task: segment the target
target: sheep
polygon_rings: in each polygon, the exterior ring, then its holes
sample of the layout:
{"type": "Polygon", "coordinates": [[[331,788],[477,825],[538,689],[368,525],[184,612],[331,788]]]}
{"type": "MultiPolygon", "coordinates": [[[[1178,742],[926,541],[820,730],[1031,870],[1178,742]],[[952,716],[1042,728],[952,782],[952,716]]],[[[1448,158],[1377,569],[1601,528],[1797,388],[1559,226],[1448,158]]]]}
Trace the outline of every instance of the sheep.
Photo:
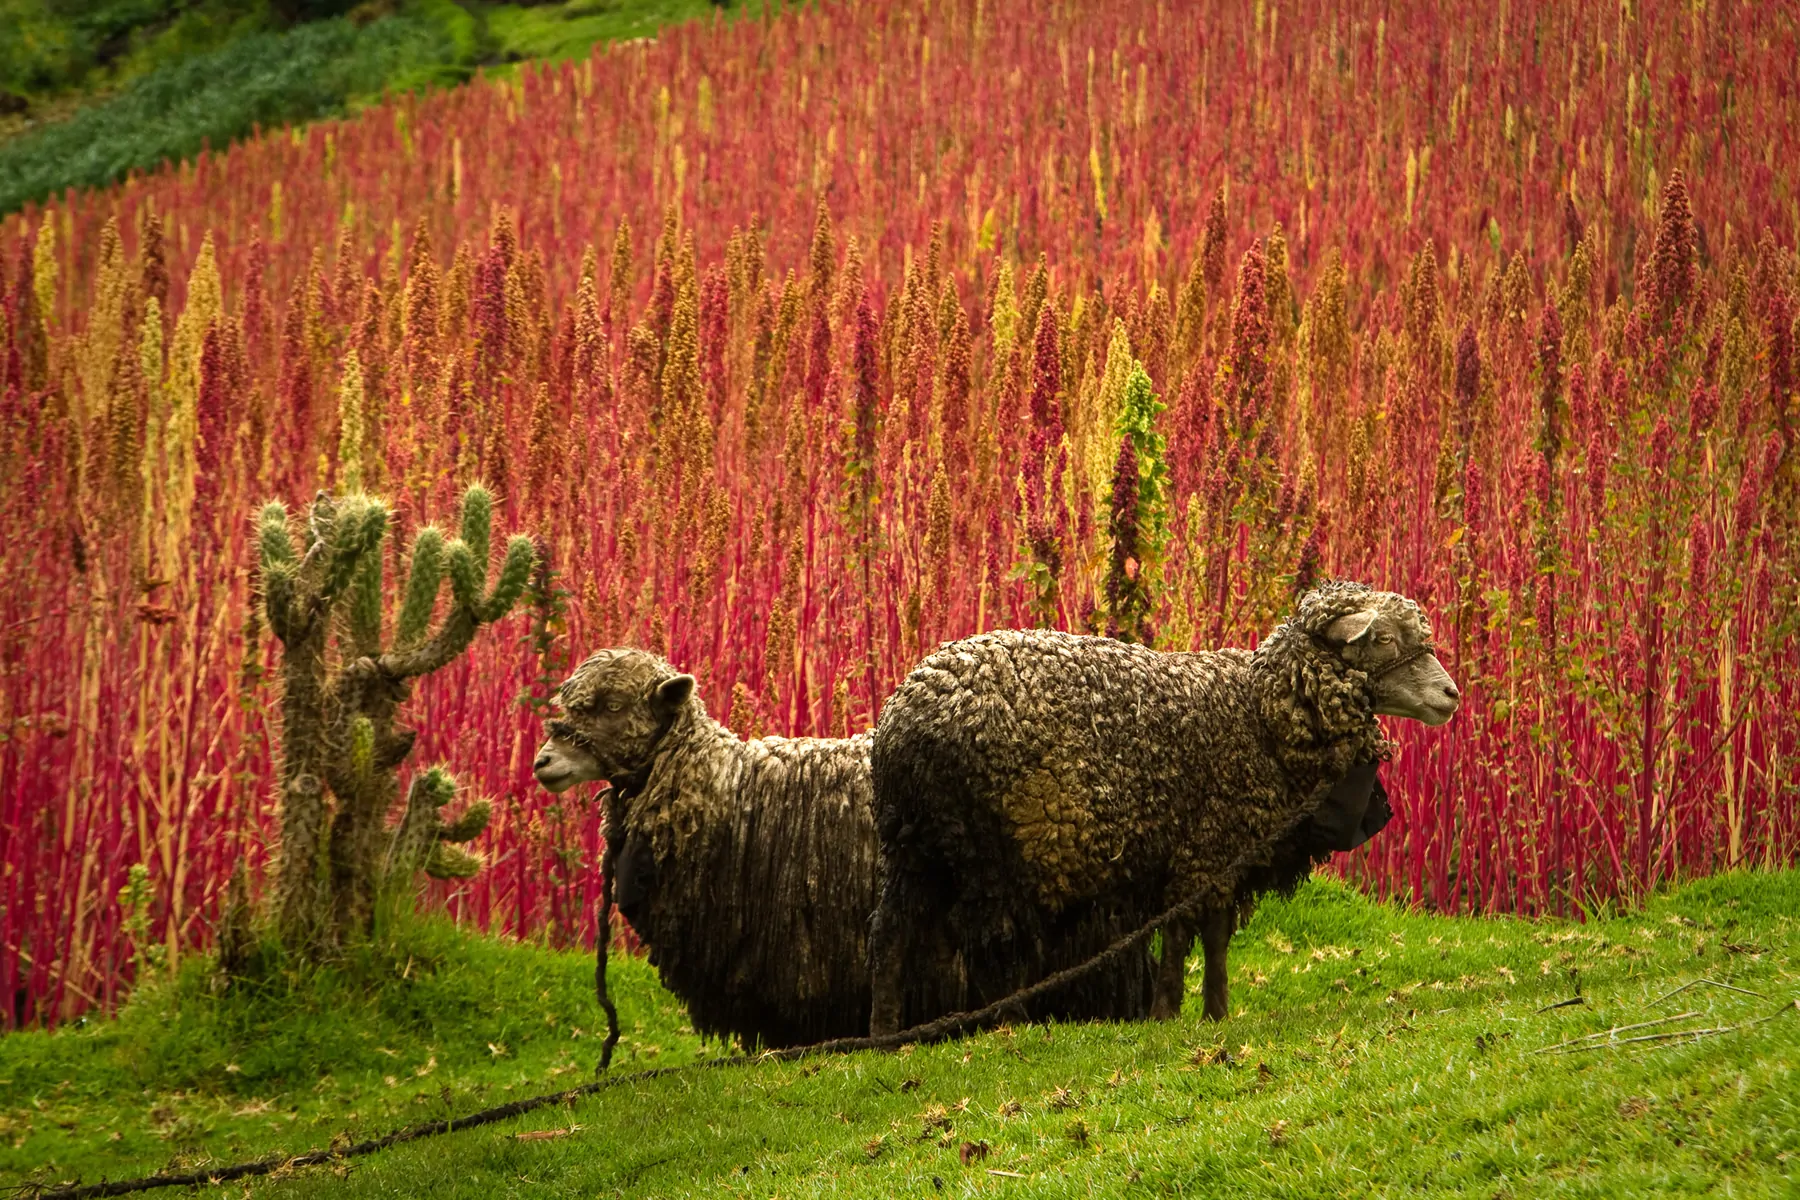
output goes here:
{"type": "MultiPolygon", "coordinates": [[[[1312,590],[1258,649],[1177,653],[1047,630],[990,632],[939,647],[909,674],[879,715],[872,752],[877,830],[886,875],[872,933],[872,1033],[881,1034],[952,1009],[993,1002],[1046,975],[1089,958],[1113,937],[1188,899],[1201,900],[1205,1014],[1216,1019],[1226,1014],[1225,955],[1238,903],[1262,888],[1293,885],[1331,848],[1360,840],[1387,819],[1375,771],[1389,753],[1376,713],[1441,725],[1457,710],[1458,690],[1433,654],[1430,623],[1412,600],[1341,581],[1312,590]],[[1229,868],[1248,851],[1261,862],[1236,879],[1229,868]]],[[[1178,1014],[1192,929],[1167,929],[1148,1008],[1160,1018],[1178,1014]]],[[[1118,986],[1102,972],[1073,984],[1092,1006],[1112,986],[1122,1009],[1141,1016],[1142,986],[1135,977],[1118,986]]]]}
{"type": "MultiPolygon", "coordinates": [[[[1206,908],[1197,919],[1203,950],[1202,1012],[1210,1020],[1222,1020],[1227,1013],[1228,985],[1226,970],[1228,944],[1238,925],[1252,914],[1258,897],[1268,892],[1289,893],[1335,852],[1354,850],[1383,829],[1393,814],[1377,772],[1379,763],[1356,764],[1331,791],[1321,806],[1275,843],[1262,860],[1249,865],[1239,877],[1232,904],[1206,908]]],[[[1158,967],[1149,1017],[1165,1021],[1179,1015],[1185,991],[1185,964],[1196,930],[1184,924],[1161,930],[1165,949],[1158,967]]]]}
{"type": "Polygon", "coordinates": [[[533,766],[540,784],[558,794],[584,781],[605,779],[612,785],[604,822],[617,906],[647,947],[664,985],[685,1003],[697,1032],[777,1048],[866,1033],[870,1003],[867,951],[869,920],[878,895],[877,846],[873,824],[869,733],[845,739],[767,737],[745,743],[708,715],[691,677],[641,649],[610,649],[589,656],[558,690],[559,710],[533,766]]]}

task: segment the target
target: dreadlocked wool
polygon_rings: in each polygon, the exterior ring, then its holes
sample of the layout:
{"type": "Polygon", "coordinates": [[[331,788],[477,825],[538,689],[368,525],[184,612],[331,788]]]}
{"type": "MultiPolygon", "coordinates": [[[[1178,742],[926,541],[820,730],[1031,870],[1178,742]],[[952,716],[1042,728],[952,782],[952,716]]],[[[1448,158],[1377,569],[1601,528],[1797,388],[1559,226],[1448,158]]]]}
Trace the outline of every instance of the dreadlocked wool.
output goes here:
{"type": "Polygon", "coordinates": [[[539,758],[541,780],[553,756],[590,755],[583,777],[610,779],[605,825],[617,907],[643,941],[664,985],[687,1005],[693,1025],[702,1035],[740,1037],[748,1045],[783,1047],[866,1033],[869,1008],[866,940],[878,882],[869,757],[872,734],[843,739],[769,737],[745,742],[708,715],[689,678],[643,650],[610,650],[597,653],[580,667],[558,694],[564,715],[550,723],[550,739],[539,758]]]}
{"type": "MultiPolygon", "coordinates": [[[[1347,835],[1359,841],[1387,818],[1375,771],[1389,747],[1375,718],[1374,675],[1352,665],[1326,635],[1340,619],[1359,613],[1387,614],[1391,655],[1430,656],[1430,626],[1413,602],[1356,584],[1332,583],[1311,592],[1258,649],[1169,654],[1113,640],[1044,630],[991,632],[942,646],[911,672],[881,713],[873,749],[877,828],[887,873],[873,934],[874,1032],[993,1001],[1091,955],[1116,935],[1193,896],[1226,915],[1261,888],[1294,886],[1347,835]],[[1247,850],[1253,853],[1249,871],[1230,869],[1247,850]]],[[[1077,983],[1088,994],[1057,1005],[1129,1018],[1147,1014],[1157,982],[1147,953],[1121,971],[1077,983]]],[[[1164,931],[1165,945],[1184,960],[1192,931],[1164,931]]],[[[1223,1007],[1223,939],[1218,939],[1219,1006],[1223,1007]]],[[[1177,961],[1170,1001],[1178,1010],[1182,983],[1177,961]]],[[[1446,689],[1453,712],[1455,690],[1432,659],[1446,689]]]]}

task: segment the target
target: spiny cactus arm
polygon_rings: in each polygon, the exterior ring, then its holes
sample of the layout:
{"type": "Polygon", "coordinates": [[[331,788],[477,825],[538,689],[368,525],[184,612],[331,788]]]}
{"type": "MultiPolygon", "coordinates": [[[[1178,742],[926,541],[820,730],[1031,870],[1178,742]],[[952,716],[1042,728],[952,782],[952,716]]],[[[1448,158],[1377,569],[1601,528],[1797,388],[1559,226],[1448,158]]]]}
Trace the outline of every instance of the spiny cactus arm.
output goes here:
{"type": "Polygon", "coordinates": [[[289,529],[289,514],[285,504],[278,500],[271,500],[264,505],[257,517],[259,555],[264,571],[278,563],[294,564],[297,560],[289,529]]]}
{"type": "Polygon", "coordinates": [[[305,617],[298,595],[298,570],[295,564],[282,562],[264,568],[262,582],[265,612],[271,630],[284,645],[290,645],[305,636],[305,617]]]}
{"type": "Polygon", "coordinates": [[[406,591],[397,623],[395,637],[396,645],[403,649],[416,645],[425,638],[443,578],[445,545],[442,532],[435,527],[429,526],[420,530],[414,540],[406,591]]]}
{"type": "Polygon", "coordinates": [[[436,836],[441,841],[455,843],[465,843],[472,840],[488,827],[492,814],[492,803],[486,799],[479,799],[469,804],[455,820],[438,831],[436,836]]]}
{"type": "Polygon", "coordinates": [[[430,877],[441,880],[470,878],[479,872],[483,861],[476,855],[459,849],[445,842],[439,841],[433,845],[425,861],[424,869],[430,877]]]}
{"type": "Polygon", "coordinates": [[[289,531],[287,509],[280,501],[271,501],[263,507],[257,518],[259,562],[265,610],[271,629],[284,644],[293,641],[302,634],[303,615],[297,604],[299,565],[289,531]]]}
{"type": "Polygon", "coordinates": [[[350,633],[357,653],[366,656],[379,655],[381,648],[384,567],[382,550],[378,541],[374,549],[362,557],[351,586],[349,601],[350,633]]]}
{"type": "MultiPolygon", "coordinates": [[[[326,733],[319,748],[319,770],[340,806],[350,802],[352,797],[364,795],[374,775],[376,737],[373,723],[368,717],[358,714],[326,733]]],[[[341,704],[331,704],[330,709],[341,709],[341,704]]]]}
{"type": "Polygon", "coordinates": [[[456,786],[453,776],[440,764],[413,777],[401,819],[390,840],[383,871],[389,885],[404,884],[422,867],[431,847],[435,843],[439,809],[453,798],[456,786]]]}
{"type": "Polygon", "coordinates": [[[373,723],[368,717],[359,715],[350,721],[347,763],[350,774],[358,779],[371,775],[374,769],[375,749],[375,731],[373,723]]]}
{"type": "Polygon", "coordinates": [[[496,621],[512,608],[523,591],[535,561],[535,548],[529,538],[519,534],[510,538],[500,571],[492,591],[487,588],[487,557],[491,534],[491,495],[478,484],[465,493],[461,522],[462,536],[445,543],[437,530],[423,530],[415,544],[413,563],[393,650],[378,657],[380,671],[395,679],[425,675],[446,665],[468,646],[480,624],[496,621]],[[428,640],[420,642],[434,606],[442,573],[449,576],[453,602],[441,628],[428,640]]]}
{"type": "Polygon", "coordinates": [[[336,600],[354,580],[367,557],[378,553],[386,531],[387,511],[383,503],[358,494],[346,500],[331,526],[324,574],[320,589],[321,599],[328,604],[336,600]]]}
{"type": "Polygon", "coordinates": [[[491,534],[493,496],[484,485],[478,483],[470,486],[464,493],[461,510],[461,539],[469,548],[476,563],[485,567],[489,554],[491,534]]]}
{"type": "Polygon", "coordinates": [[[380,656],[377,664],[382,673],[392,679],[404,679],[428,674],[446,665],[465,649],[473,638],[478,626],[475,615],[468,609],[459,604],[453,606],[443,625],[433,637],[424,643],[408,649],[394,650],[380,656]]]}
{"type": "Polygon", "coordinates": [[[454,600],[457,608],[476,614],[481,609],[485,588],[486,564],[485,556],[478,558],[470,544],[461,537],[448,543],[445,557],[454,600]]]}
{"type": "Polygon", "coordinates": [[[478,619],[484,623],[492,623],[504,617],[517,602],[524,590],[536,561],[536,550],[529,536],[515,534],[509,539],[499,575],[493,588],[483,600],[478,619]]]}

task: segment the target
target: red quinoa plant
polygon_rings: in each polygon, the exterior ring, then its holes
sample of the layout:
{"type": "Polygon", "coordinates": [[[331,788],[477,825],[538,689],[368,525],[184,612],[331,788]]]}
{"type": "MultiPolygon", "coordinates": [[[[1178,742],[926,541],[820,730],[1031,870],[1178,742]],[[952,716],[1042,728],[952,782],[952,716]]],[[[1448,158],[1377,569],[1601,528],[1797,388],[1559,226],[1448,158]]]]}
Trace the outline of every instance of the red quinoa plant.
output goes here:
{"type": "Polygon", "coordinates": [[[1399,735],[1390,828],[1338,868],[1371,890],[1460,911],[1578,911],[1704,871],[1790,863],[1800,845],[1800,650],[1795,644],[1800,411],[1794,373],[1800,36],[1777,6],[1197,5],[957,1],[816,6],[764,19],[714,23],[252,141],[0,225],[0,876],[0,1021],[48,1021],[116,999],[135,971],[209,944],[236,864],[267,880],[281,821],[275,643],[257,602],[253,507],[268,495],[383,494],[392,548],[486,479],[498,521],[531,534],[568,594],[561,612],[509,617],[416,685],[407,706],[420,762],[453,757],[469,790],[497,801],[477,847],[490,868],[429,893],[458,920],[520,936],[589,938],[599,826],[537,790],[529,771],[551,626],[572,650],[635,641],[692,668],[746,730],[834,734],[868,725],[883,694],[934,641],[1000,625],[1108,623],[1167,647],[1250,641],[1307,579],[1341,573],[1421,598],[1467,699],[1444,736],[1399,735]],[[1156,544],[1148,433],[1166,437],[1166,542],[1156,544]],[[1121,421],[1137,366],[1168,410],[1121,421]],[[129,914],[115,901],[133,864],[146,872],[129,914]]]}

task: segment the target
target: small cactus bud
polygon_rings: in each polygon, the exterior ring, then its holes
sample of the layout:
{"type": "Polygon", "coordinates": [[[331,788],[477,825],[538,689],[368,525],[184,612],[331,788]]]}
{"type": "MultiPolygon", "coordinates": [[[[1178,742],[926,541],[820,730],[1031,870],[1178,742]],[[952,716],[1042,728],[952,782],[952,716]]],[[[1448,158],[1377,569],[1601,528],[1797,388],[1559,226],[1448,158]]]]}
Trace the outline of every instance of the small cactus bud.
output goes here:
{"type": "Polygon", "coordinates": [[[418,783],[422,798],[439,808],[448,803],[454,796],[457,785],[453,775],[441,765],[434,765],[421,776],[418,783]]]}
{"type": "Polygon", "coordinates": [[[441,841],[434,844],[426,860],[424,868],[429,877],[442,880],[470,878],[479,872],[482,862],[477,856],[441,841]]]}
{"type": "Polygon", "coordinates": [[[492,814],[492,803],[484,798],[470,803],[457,819],[439,831],[438,838],[442,841],[454,843],[465,843],[474,839],[488,827],[492,814]]]}

